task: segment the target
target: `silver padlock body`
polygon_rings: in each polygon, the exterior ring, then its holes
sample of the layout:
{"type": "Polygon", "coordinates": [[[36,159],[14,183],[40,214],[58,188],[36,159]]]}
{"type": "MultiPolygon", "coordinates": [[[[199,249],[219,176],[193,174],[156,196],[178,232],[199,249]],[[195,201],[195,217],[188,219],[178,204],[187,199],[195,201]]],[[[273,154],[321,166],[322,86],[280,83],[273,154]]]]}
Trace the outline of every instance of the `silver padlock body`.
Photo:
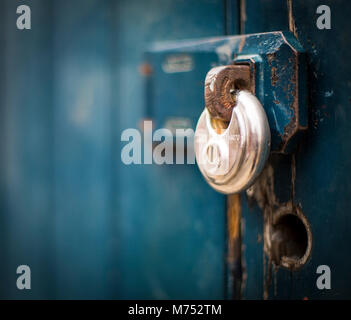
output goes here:
{"type": "Polygon", "coordinates": [[[224,131],[219,134],[212,128],[210,115],[207,109],[202,112],[197,125],[195,135],[195,150],[196,160],[199,168],[206,181],[217,191],[226,194],[238,193],[250,187],[253,183],[264,167],[270,151],[271,134],[266,114],[259,100],[252,93],[245,91],[240,91],[237,95],[237,103],[233,110],[229,125],[224,131]]]}

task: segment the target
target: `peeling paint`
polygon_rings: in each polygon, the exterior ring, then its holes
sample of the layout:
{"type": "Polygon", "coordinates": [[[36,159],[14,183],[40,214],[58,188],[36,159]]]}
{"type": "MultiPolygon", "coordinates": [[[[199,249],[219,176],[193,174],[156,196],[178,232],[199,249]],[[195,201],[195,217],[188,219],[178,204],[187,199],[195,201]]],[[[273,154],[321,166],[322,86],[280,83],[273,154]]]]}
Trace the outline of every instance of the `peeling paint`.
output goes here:
{"type": "Polygon", "coordinates": [[[288,13],[289,29],[295,36],[297,39],[297,31],[295,21],[293,14],[293,8],[292,1],[294,0],[287,0],[288,13]]]}
{"type": "Polygon", "coordinates": [[[231,297],[238,299],[240,299],[242,295],[242,276],[241,249],[242,251],[241,242],[241,204],[240,195],[236,194],[227,196],[227,224],[228,250],[227,254],[228,270],[229,282],[228,280],[229,292],[231,293],[231,297]]]}
{"type": "Polygon", "coordinates": [[[245,25],[247,20],[246,7],[246,0],[240,0],[240,33],[243,34],[245,33],[245,25]]]}
{"type": "Polygon", "coordinates": [[[276,287],[276,280],[274,275],[279,267],[284,267],[293,271],[296,270],[306,263],[310,255],[312,246],[312,232],[309,224],[301,209],[301,206],[295,203],[295,186],[296,172],[295,155],[291,155],[291,187],[292,191],[290,200],[286,202],[281,202],[276,195],[274,188],[274,171],[272,163],[272,157],[268,162],[266,167],[258,179],[252,187],[247,190],[247,195],[250,201],[255,201],[259,207],[263,212],[263,230],[264,250],[263,255],[264,263],[263,286],[264,284],[263,298],[268,300],[269,294],[269,289],[273,280],[276,287]],[[284,255],[294,250],[294,244],[289,237],[289,233],[284,232],[280,235],[276,233],[275,227],[280,220],[278,220],[285,215],[293,215],[299,218],[305,227],[308,240],[306,250],[303,256],[296,258],[284,255]],[[277,236],[284,238],[276,238],[277,236]],[[279,265],[276,264],[279,260],[279,265]]]}
{"type": "Polygon", "coordinates": [[[272,86],[274,86],[275,87],[278,81],[277,70],[277,68],[276,67],[272,67],[271,70],[271,80],[272,86]]]}

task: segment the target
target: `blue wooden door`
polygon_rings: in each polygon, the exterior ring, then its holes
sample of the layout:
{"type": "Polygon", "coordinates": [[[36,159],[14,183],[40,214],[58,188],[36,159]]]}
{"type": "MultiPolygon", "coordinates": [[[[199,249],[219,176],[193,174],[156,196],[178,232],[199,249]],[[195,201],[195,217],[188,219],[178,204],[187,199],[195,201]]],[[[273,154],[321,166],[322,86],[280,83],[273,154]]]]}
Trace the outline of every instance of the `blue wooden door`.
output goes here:
{"type": "MultiPolygon", "coordinates": [[[[332,29],[320,31],[316,26],[318,1],[162,0],[83,0],[1,0],[0,8],[0,298],[58,298],[136,298],[160,299],[189,298],[205,299],[238,298],[254,299],[269,298],[351,298],[348,247],[350,235],[349,195],[350,155],[350,65],[347,61],[348,51],[350,4],[345,0],[322,2],[332,9],[332,29]],[[121,133],[128,128],[138,128],[141,120],[150,115],[150,100],[155,89],[148,87],[143,70],[144,55],[155,42],[176,41],[282,30],[292,32],[306,50],[307,57],[309,128],[296,153],[273,156],[270,162],[274,179],[274,198],[279,205],[289,203],[303,213],[311,228],[313,244],[307,263],[296,271],[273,267],[264,246],[264,207],[246,193],[228,199],[208,187],[195,165],[125,165],[121,160],[121,133]],[[16,7],[27,1],[32,13],[32,30],[16,29],[16,7]],[[32,276],[32,290],[18,290],[16,268],[20,265],[30,265],[32,276]],[[318,265],[328,265],[332,273],[332,290],[319,290],[316,285],[318,265]]],[[[162,81],[154,83],[163,95],[163,116],[173,115],[178,109],[199,116],[203,108],[203,82],[180,77],[170,85],[162,81]],[[191,99],[181,100],[183,89],[191,99]]],[[[207,64],[196,61],[199,74],[205,73],[207,64]]]]}

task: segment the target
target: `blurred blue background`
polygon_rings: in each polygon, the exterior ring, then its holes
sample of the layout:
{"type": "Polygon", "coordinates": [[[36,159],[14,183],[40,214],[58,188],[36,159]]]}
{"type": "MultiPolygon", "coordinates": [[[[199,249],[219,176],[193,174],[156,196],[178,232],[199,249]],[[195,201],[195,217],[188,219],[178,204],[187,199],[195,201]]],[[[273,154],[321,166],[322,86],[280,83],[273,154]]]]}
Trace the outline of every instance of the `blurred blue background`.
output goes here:
{"type": "Polygon", "coordinates": [[[225,291],[225,199],[213,191],[204,183],[196,166],[125,166],[120,162],[121,130],[128,128],[138,128],[140,120],[145,116],[144,81],[139,71],[145,49],[154,41],[224,35],[229,27],[225,25],[225,2],[213,0],[190,1],[182,0],[149,1],[135,0],[122,1],[104,0],[0,0],[0,7],[0,198],[0,298],[99,298],[224,298],[225,291]],[[32,289],[20,291],[16,286],[16,267],[23,264],[30,266],[32,274],[32,289]],[[17,5],[30,5],[32,16],[32,30],[21,30],[16,29],[17,5]],[[210,204],[206,204],[208,197],[213,199],[210,204]]]}
{"type": "MultiPolygon", "coordinates": [[[[226,198],[207,187],[195,165],[124,165],[121,161],[121,132],[127,128],[139,128],[140,121],[148,115],[145,78],[142,74],[143,54],[154,41],[192,39],[293,29],[307,53],[309,129],[296,154],[278,157],[274,163],[276,195],[281,202],[292,201],[301,208],[312,228],[313,242],[311,257],[303,268],[294,272],[279,267],[273,274],[268,297],[278,299],[351,298],[349,245],[351,220],[350,210],[351,178],[350,101],[350,75],[349,50],[351,4],[345,0],[307,1],[249,0],[0,0],[0,299],[92,299],[191,298],[204,299],[233,297],[227,262],[226,198]],[[332,29],[320,31],[316,26],[316,8],[322,4],[330,5],[332,15],[332,29]],[[325,264],[332,269],[332,290],[319,290],[316,286],[316,267],[325,264]],[[18,290],[16,286],[18,265],[29,265],[32,273],[32,290],[18,290]],[[32,30],[18,30],[16,8],[22,4],[31,6],[32,30]]],[[[244,193],[241,197],[242,251],[243,285],[239,294],[248,299],[262,299],[268,267],[263,250],[263,211],[256,205],[248,202],[244,193]]],[[[169,110],[177,107],[175,97],[202,97],[204,83],[198,82],[191,88],[169,87],[169,110]]],[[[193,98],[188,104],[192,114],[201,114],[204,100],[193,98]]],[[[162,92],[162,101],[168,93],[162,92]]],[[[167,88],[166,82],[160,88],[167,88]]]]}

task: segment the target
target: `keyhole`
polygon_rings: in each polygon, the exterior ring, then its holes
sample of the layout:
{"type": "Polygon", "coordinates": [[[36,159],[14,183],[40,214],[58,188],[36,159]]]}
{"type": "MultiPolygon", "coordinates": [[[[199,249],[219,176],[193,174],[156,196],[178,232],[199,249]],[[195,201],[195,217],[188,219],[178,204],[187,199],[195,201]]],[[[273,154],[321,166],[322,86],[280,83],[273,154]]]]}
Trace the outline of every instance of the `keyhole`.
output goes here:
{"type": "Polygon", "coordinates": [[[218,146],[216,144],[212,144],[208,146],[207,151],[207,161],[208,161],[210,165],[217,165],[218,167],[220,160],[220,154],[218,146]]]}

